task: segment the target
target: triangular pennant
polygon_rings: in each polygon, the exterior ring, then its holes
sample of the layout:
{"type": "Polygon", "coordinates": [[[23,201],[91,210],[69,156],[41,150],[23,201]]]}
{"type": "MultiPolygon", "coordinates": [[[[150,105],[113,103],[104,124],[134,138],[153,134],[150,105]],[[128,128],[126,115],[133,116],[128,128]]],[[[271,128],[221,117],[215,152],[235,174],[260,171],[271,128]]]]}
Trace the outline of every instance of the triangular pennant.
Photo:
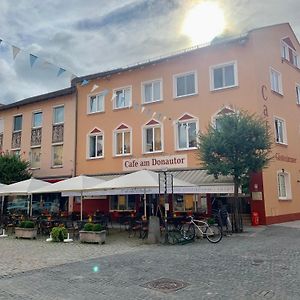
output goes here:
{"type": "Polygon", "coordinates": [[[81,84],[81,86],[87,85],[89,82],[89,80],[86,80],[84,79],[81,84]]]}
{"type": "Polygon", "coordinates": [[[58,77],[66,71],[65,69],[61,68],[59,68],[59,70],[57,74],[57,78],[58,77]]]}
{"type": "Polygon", "coordinates": [[[21,49],[17,47],[12,45],[13,55],[13,59],[15,59],[18,54],[21,50],[21,49]]]}
{"type": "Polygon", "coordinates": [[[30,64],[32,68],[33,66],[33,65],[37,59],[38,57],[32,54],[30,54],[30,64]]]}
{"type": "Polygon", "coordinates": [[[164,122],[167,118],[165,115],[163,118],[163,120],[164,122]]]}
{"type": "Polygon", "coordinates": [[[152,115],[152,118],[154,118],[156,114],[156,113],[155,111],[152,115]]]}
{"type": "Polygon", "coordinates": [[[95,91],[98,87],[99,89],[99,85],[95,84],[94,83],[93,89],[92,87],[91,92],[95,91]]]}
{"type": "Polygon", "coordinates": [[[145,108],[146,107],[142,107],[141,110],[142,114],[144,112],[145,108]]]}
{"type": "Polygon", "coordinates": [[[117,93],[113,92],[111,100],[112,101],[116,98],[116,94],[117,93]]]}

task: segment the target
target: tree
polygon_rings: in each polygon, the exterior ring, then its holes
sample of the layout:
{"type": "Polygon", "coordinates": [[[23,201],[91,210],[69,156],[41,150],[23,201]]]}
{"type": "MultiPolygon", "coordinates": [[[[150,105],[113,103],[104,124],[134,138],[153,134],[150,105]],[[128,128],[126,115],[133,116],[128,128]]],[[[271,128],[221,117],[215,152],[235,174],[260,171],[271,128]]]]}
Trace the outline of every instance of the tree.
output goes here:
{"type": "Polygon", "coordinates": [[[210,125],[206,134],[199,134],[198,152],[204,168],[206,168],[209,174],[213,174],[216,178],[220,175],[233,176],[234,186],[233,217],[233,232],[242,232],[242,219],[239,212],[240,202],[238,196],[238,190],[242,183],[249,180],[251,173],[260,171],[267,166],[271,158],[271,148],[272,146],[270,130],[263,119],[254,114],[249,115],[246,111],[236,113],[226,114],[218,118],[218,124],[217,128],[210,125]]]}
{"type": "Polygon", "coordinates": [[[5,152],[0,154],[0,182],[5,184],[9,184],[17,182],[28,179],[33,175],[29,172],[29,169],[30,163],[27,161],[21,158],[20,155],[14,154],[10,154],[9,152],[5,152]]]}

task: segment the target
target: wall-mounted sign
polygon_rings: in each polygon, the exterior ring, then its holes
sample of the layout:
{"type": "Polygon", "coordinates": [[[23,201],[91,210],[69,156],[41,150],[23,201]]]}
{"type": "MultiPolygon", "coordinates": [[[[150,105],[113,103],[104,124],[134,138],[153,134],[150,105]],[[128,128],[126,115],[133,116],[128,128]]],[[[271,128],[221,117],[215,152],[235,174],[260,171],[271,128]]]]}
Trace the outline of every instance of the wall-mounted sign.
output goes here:
{"type": "Polygon", "coordinates": [[[252,200],[263,200],[262,196],[262,192],[252,192],[252,200]]]}
{"type": "Polygon", "coordinates": [[[123,171],[132,171],[145,169],[152,170],[174,169],[181,168],[186,168],[187,166],[187,155],[173,155],[171,156],[160,156],[143,158],[129,159],[124,159],[123,162],[123,171]]]}
{"type": "Polygon", "coordinates": [[[288,162],[292,163],[296,163],[296,160],[298,159],[294,158],[288,156],[282,155],[278,153],[276,153],[275,156],[276,160],[288,162]]]}

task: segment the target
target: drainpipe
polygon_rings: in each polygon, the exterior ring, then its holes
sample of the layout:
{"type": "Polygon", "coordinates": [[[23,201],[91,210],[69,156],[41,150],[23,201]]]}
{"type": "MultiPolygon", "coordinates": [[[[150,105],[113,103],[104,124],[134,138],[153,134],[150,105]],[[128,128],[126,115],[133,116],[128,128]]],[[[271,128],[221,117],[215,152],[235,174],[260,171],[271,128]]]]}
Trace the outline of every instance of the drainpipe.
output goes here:
{"type": "Polygon", "coordinates": [[[74,159],[73,172],[72,176],[74,177],[76,176],[77,168],[77,140],[78,122],[78,95],[77,84],[75,84],[75,130],[74,153],[74,159]]]}

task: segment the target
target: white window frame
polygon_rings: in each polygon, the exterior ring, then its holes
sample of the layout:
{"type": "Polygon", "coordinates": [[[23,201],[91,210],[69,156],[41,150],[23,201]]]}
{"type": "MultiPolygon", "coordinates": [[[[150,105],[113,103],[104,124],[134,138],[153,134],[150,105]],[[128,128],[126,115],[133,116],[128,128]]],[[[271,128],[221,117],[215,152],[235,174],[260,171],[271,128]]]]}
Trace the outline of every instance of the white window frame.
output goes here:
{"type": "Polygon", "coordinates": [[[59,105],[53,106],[52,112],[53,116],[52,121],[53,125],[55,125],[64,124],[65,118],[65,105],[61,104],[63,105],[59,105]],[[63,107],[64,111],[64,117],[62,122],[55,122],[55,112],[54,114],[55,109],[60,108],[63,107]]]}
{"type": "Polygon", "coordinates": [[[130,108],[132,105],[132,86],[127,86],[123,87],[117,88],[113,90],[113,109],[116,110],[130,108]],[[117,97],[116,93],[119,91],[121,91],[125,92],[125,90],[129,90],[130,94],[128,106],[117,107],[116,103],[117,97]]]}
{"type": "Polygon", "coordinates": [[[274,133],[275,143],[278,144],[287,145],[287,136],[286,121],[280,117],[274,116],[274,133]],[[276,121],[279,122],[281,122],[282,132],[282,140],[283,141],[279,140],[280,136],[280,134],[277,130],[278,126],[276,126],[276,121]]]}
{"type": "Polygon", "coordinates": [[[159,122],[155,120],[158,124],[148,125],[144,125],[142,129],[142,134],[143,150],[143,154],[145,154],[160,153],[164,151],[164,140],[163,129],[163,125],[159,122]],[[155,128],[160,128],[161,142],[161,150],[146,151],[147,145],[146,146],[147,137],[146,135],[147,129],[152,129],[153,131],[153,144],[155,141],[155,135],[154,137],[155,128]]]}
{"type": "MultiPolygon", "coordinates": [[[[180,120],[180,118],[177,120],[176,121],[174,125],[175,125],[175,143],[176,141],[175,147],[176,151],[194,150],[197,149],[197,145],[194,147],[188,147],[180,148],[179,145],[179,139],[178,124],[183,123],[196,123],[196,141],[198,144],[198,138],[197,134],[199,131],[199,121],[197,118],[193,117],[194,118],[184,120],[180,120]]],[[[188,143],[188,134],[187,136],[187,145],[188,143]]],[[[186,114],[191,115],[187,113],[186,113],[184,115],[186,114]]]]}
{"type": "Polygon", "coordinates": [[[156,79],[142,82],[141,85],[141,86],[142,104],[146,104],[158,102],[163,100],[162,86],[163,86],[161,77],[160,79],[156,79]],[[154,91],[154,83],[157,83],[158,81],[160,88],[160,98],[156,100],[153,99],[154,91]],[[151,101],[146,102],[146,99],[145,86],[151,84],[152,97],[151,101]]]}
{"type": "Polygon", "coordinates": [[[299,57],[298,53],[285,42],[282,39],[281,44],[281,57],[286,60],[295,67],[298,68],[299,68],[299,57]],[[291,61],[291,59],[290,55],[289,50],[291,50],[293,56],[292,59],[294,61],[291,61]]]}
{"type": "Polygon", "coordinates": [[[4,132],[4,118],[0,118],[0,134],[3,134],[4,132]]]}
{"type": "Polygon", "coordinates": [[[220,63],[222,64],[213,65],[209,67],[210,79],[210,90],[213,91],[221,90],[231,88],[238,86],[238,72],[237,61],[228,61],[230,62],[220,63]],[[225,76],[224,73],[225,67],[233,65],[234,77],[234,84],[232,85],[225,85],[224,76],[225,76]],[[223,86],[221,87],[215,88],[214,83],[214,70],[216,70],[217,69],[222,69],[223,79],[223,86]]]}
{"type": "Polygon", "coordinates": [[[32,114],[32,129],[41,128],[43,123],[43,112],[41,111],[33,111],[32,114]],[[39,114],[40,113],[42,115],[41,120],[41,125],[39,126],[34,126],[34,118],[35,114],[39,114]]]}
{"type": "Polygon", "coordinates": [[[270,78],[271,90],[281,95],[283,95],[283,89],[282,78],[282,74],[274,68],[270,67],[270,78]],[[276,82],[274,81],[275,79],[276,81],[276,82]],[[275,76],[277,77],[274,77],[275,76]]]}
{"type": "Polygon", "coordinates": [[[105,112],[105,98],[106,94],[105,91],[100,92],[95,94],[92,94],[88,95],[87,104],[87,113],[89,114],[93,114],[103,112],[105,112]],[[94,111],[91,110],[91,103],[92,97],[95,97],[96,101],[96,110],[94,111]],[[102,105],[103,109],[99,109],[98,104],[97,97],[99,96],[103,96],[103,101],[102,105]]]}
{"type": "Polygon", "coordinates": [[[19,115],[14,115],[13,118],[13,125],[12,123],[13,131],[12,129],[13,133],[22,132],[23,126],[23,114],[17,114],[19,115]],[[15,130],[14,126],[15,124],[15,118],[18,117],[21,116],[22,118],[21,129],[19,130],[15,130]]]}
{"type": "Polygon", "coordinates": [[[198,80],[197,71],[195,70],[191,71],[182,73],[176,74],[173,75],[173,98],[182,98],[195,95],[198,94],[198,80]],[[183,95],[177,95],[177,78],[187,76],[192,74],[194,74],[194,81],[195,89],[194,93],[187,94],[183,95]]]}
{"type": "Polygon", "coordinates": [[[64,144],[62,143],[55,143],[51,145],[51,167],[54,168],[61,168],[63,167],[64,155],[62,155],[62,164],[60,165],[54,165],[54,147],[57,146],[62,146],[63,148],[63,152],[64,150],[64,144]]]}
{"type": "Polygon", "coordinates": [[[120,129],[115,129],[113,133],[113,156],[119,157],[122,156],[128,156],[132,155],[132,128],[131,128],[126,125],[127,127],[128,128],[120,129]],[[125,132],[129,132],[130,136],[130,152],[128,153],[124,153],[124,134],[125,132]],[[119,153],[117,150],[117,135],[118,133],[122,133],[122,153],[119,153]]]}
{"type": "MultiPolygon", "coordinates": [[[[87,150],[86,157],[88,160],[92,160],[97,159],[104,158],[104,134],[100,129],[99,132],[95,133],[89,133],[87,136],[87,150]],[[102,136],[102,155],[96,155],[93,157],[90,156],[90,137],[91,137],[94,136],[96,137],[96,140],[98,136],[102,136]]],[[[97,149],[95,149],[95,153],[97,154],[97,149]]],[[[96,146],[97,144],[97,139],[96,141],[96,146]]]]}
{"type": "Polygon", "coordinates": [[[297,83],[296,86],[296,102],[299,106],[300,104],[300,84],[297,83]]]}
{"type": "Polygon", "coordinates": [[[277,172],[277,181],[278,199],[281,200],[290,200],[292,199],[291,186],[291,182],[290,173],[285,171],[283,168],[282,170],[278,171],[277,172]],[[284,179],[284,187],[285,193],[283,196],[281,188],[280,177],[284,179]]]}

